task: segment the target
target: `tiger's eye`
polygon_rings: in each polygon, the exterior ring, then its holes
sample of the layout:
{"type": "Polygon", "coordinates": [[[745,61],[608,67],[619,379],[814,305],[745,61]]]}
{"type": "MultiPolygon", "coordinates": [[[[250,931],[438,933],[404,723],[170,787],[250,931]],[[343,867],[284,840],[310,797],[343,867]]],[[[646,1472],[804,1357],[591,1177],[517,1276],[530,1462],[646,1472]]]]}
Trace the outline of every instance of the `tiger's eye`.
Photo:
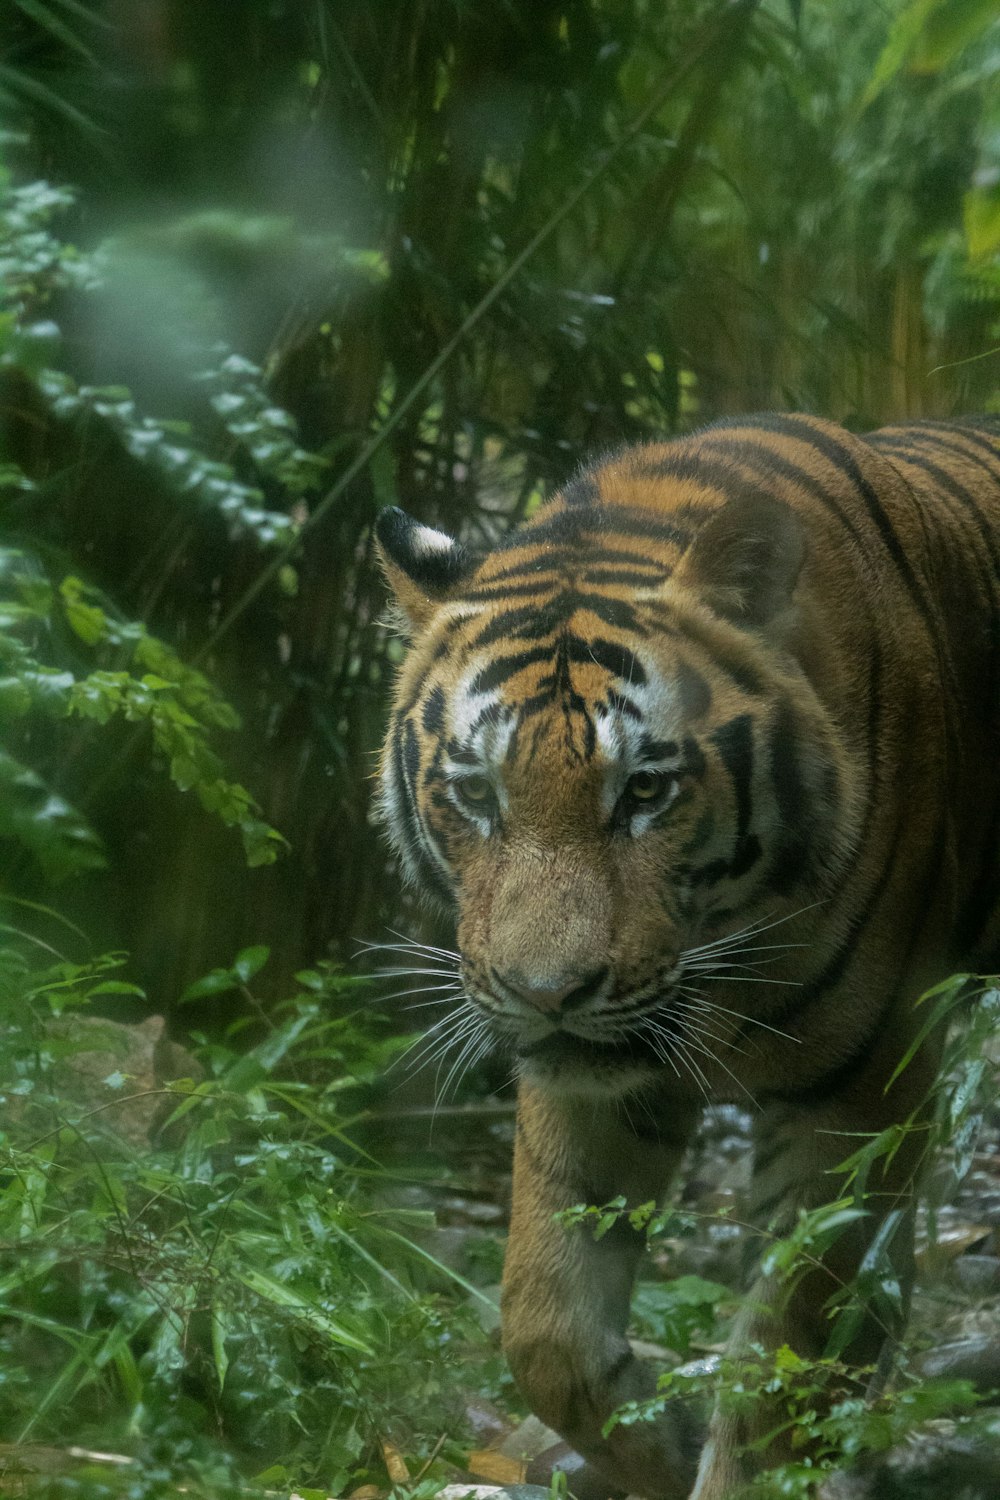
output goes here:
{"type": "Polygon", "coordinates": [[[670,788],[673,778],[669,773],[658,771],[647,770],[634,773],[628,780],[625,787],[626,795],[635,802],[649,803],[660,799],[670,788]]]}
{"type": "Polygon", "coordinates": [[[461,778],[456,784],[456,788],[459,795],[469,806],[480,810],[494,800],[494,793],[492,784],[488,777],[481,775],[469,775],[461,778]]]}

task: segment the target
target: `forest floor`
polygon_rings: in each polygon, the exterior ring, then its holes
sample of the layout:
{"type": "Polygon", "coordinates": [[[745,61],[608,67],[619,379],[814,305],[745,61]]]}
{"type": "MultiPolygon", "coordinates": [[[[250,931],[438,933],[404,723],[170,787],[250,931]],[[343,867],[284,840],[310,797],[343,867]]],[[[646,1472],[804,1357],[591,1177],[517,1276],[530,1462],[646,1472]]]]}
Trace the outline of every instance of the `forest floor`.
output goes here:
{"type": "MultiPolygon", "coordinates": [[[[918,1222],[918,1279],[900,1366],[923,1380],[969,1380],[989,1403],[1000,1389],[1000,1101],[980,1124],[976,1149],[960,1182],[948,1152],[932,1172],[918,1222]]],[[[697,1301],[697,1287],[738,1289],[748,1251],[746,1207],[752,1160],[749,1115],[735,1107],[709,1109],[679,1179],[679,1232],[653,1240],[635,1293],[631,1334],[637,1353],[661,1369],[723,1353],[725,1305],[697,1301]],[[681,1320],[671,1290],[678,1278],[692,1300],[681,1320]],[[680,1355],[676,1348],[678,1326],[685,1344],[680,1355]]],[[[499,1299],[498,1277],[509,1202],[513,1107],[498,1100],[469,1106],[404,1112],[393,1119],[402,1158],[411,1163],[426,1149],[450,1165],[442,1177],[398,1190],[397,1201],[433,1211],[437,1226],[424,1241],[437,1258],[481,1286],[492,1302],[499,1299]]],[[[529,1493],[548,1493],[555,1473],[564,1471],[569,1490],[586,1500],[599,1494],[589,1470],[557,1436],[528,1415],[511,1385],[484,1396],[471,1349],[465,1418],[473,1438],[466,1467],[453,1475],[456,1497],[475,1483],[481,1495],[507,1493],[525,1500],[529,1493]]],[[[929,1500],[947,1489],[967,1500],[996,1500],[1000,1495],[1000,1427],[992,1453],[965,1441],[955,1423],[939,1416],[908,1433],[906,1441],[823,1486],[819,1494],[849,1500],[929,1500]]],[[[498,1322],[487,1310],[483,1321],[492,1340],[498,1339],[498,1322]]]]}

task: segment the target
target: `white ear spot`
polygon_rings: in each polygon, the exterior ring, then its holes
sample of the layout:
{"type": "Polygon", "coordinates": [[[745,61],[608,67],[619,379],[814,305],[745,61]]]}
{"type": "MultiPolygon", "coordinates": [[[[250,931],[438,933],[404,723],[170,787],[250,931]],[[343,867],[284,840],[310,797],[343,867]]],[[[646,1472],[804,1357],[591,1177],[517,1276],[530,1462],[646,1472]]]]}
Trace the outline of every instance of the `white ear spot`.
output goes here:
{"type": "Polygon", "coordinates": [[[409,536],[409,544],[413,557],[420,559],[447,553],[453,550],[456,545],[454,539],[446,533],[422,524],[416,524],[412,529],[409,536]]]}

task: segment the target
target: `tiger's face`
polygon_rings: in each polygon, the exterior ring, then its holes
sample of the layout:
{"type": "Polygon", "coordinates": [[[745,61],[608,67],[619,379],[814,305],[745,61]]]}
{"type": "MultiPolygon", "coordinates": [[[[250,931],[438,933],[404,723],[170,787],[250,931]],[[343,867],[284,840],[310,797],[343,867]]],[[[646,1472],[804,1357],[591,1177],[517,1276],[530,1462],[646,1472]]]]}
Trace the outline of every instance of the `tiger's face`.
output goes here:
{"type": "Polygon", "coordinates": [[[592,551],[577,550],[577,567],[525,543],[472,565],[450,539],[404,518],[379,532],[389,575],[414,637],[400,680],[382,767],[382,815],[410,876],[455,913],[464,992],[515,1057],[521,1076],[560,1090],[632,1091],[671,1070],[701,1088],[710,1060],[697,1055],[707,1025],[718,1040],[735,1025],[723,1006],[709,1013],[697,982],[708,958],[724,963],[724,934],[748,928],[824,862],[823,850],[809,848],[801,822],[810,811],[836,824],[840,791],[835,748],[815,702],[762,637],[717,615],[675,568],[645,561],[640,584],[604,556],[597,584],[592,551]],[[533,581],[526,608],[522,578],[533,581]]]}

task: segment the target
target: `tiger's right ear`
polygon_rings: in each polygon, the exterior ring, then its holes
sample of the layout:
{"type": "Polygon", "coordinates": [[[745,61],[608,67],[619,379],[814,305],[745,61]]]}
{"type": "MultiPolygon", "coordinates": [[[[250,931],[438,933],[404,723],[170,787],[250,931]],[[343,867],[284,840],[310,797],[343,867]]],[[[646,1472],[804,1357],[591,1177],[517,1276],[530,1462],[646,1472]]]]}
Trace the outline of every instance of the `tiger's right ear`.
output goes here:
{"type": "Polygon", "coordinates": [[[403,622],[410,632],[419,632],[449,593],[473,568],[475,559],[465,546],[444,532],[422,524],[398,507],[387,507],[378,514],[375,523],[375,536],[380,564],[403,622]]]}

